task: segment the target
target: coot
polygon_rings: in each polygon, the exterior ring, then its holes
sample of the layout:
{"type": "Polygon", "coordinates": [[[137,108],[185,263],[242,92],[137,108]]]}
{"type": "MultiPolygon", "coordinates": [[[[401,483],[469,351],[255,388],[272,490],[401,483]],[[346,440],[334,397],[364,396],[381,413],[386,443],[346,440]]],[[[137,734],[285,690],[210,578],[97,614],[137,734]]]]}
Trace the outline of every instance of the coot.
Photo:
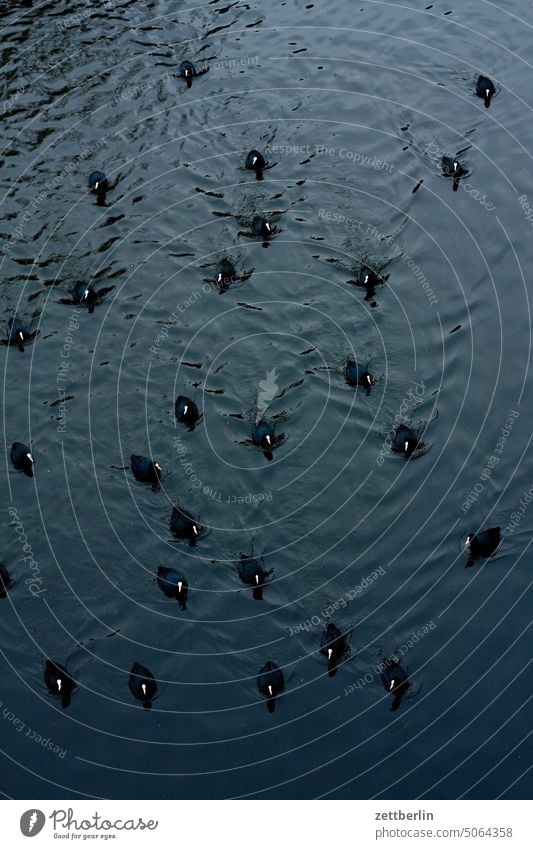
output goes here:
{"type": "Polygon", "coordinates": [[[33,477],[33,473],[34,459],[29,447],[19,441],[12,444],[10,456],[12,463],[15,469],[19,471],[23,471],[27,476],[33,477]]]}
{"type": "Polygon", "coordinates": [[[139,482],[151,484],[157,490],[160,485],[160,476],[162,471],[160,465],[151,459],[140,455],[134,455],[132,454],[130,458],[132,471],[135,477],[139,482]]]}
{"type": "Polygon", "coordinates": [[[348,359],[345,368],[345,380],[351,387],[363,386],[368,392],[373,384],[372,377],[366,367],[358,363],[352,359],[348,359]]]}
{"type": "Polygon", "coordinates": [[[480,75],[478,78],[476,85],[476,92],[477,96],[483,98],[485,107],[489,108],[491,100],[495,92],[495,87],[490,78],[480,75]]]}
{"type": "Polygon", "coordinates": [[[274,444],[274,430],[265,420],[261,420],[255,423],[252,433],[252,440],[254,444],[264,449],[264,455],[269,461],[273,459],[272,451],[274,444]]]}
{"type": "Polygon", "coordinates": [[[71,702],[71,692],[76,688],[76,683],[63,665],[47,659],[45,667],[44,679],[50,693],[60,698],[61,702],[63,708],[67,708],[71,702]]]}
{"type": "Polygon", "coordinates": [[[476,560],[491,557],[495,552],[501,540],[500,527],[495,527],[467,535],[466,547],[469,554],[469,558],[467,563],[467,567],[472,566],[476,560]]]}
{"type": "Polygon", "coordinates": [[[248,154],[246,158],[245,165],[246,169],[255,171],[257,180],[262,180],[263,176],[262,172],[266,164],[264,157],[258,150],[252,149],[248,154]]]}
{"type": "Polygon", "coordinates": [[[188,540],[191,546],[195,545],[200,533],[199,527],[191,514],[182,508],[175,506],[172,512],[170,524],[172,532],[178,539],[188,540]]]}
{"type": "Polygon", "coordinates": [[[263,600],[263,589],[266,583],[267,576],[271,573],[264,569],[260,561],[252,556],[241,554],[238,570],[241,581],[245,584],[253,587],[253,596],[255,600],[263,600]]]}
{"type": "Polygon", "coordinates": [[[275,709],[275,701],[277,696],[283,691],[285,684],[284,676],[282,670],[272,661],[267,661],[261,669],[257,681],[257,686],[259,690],[266,699],[267,703],[267,708],[270,713],[273,713],[275,709]]]}
{"type": "Polygon", "coordinates": [[[413,429],[405,425],[401,424],[396,429],[392,442],[392,450],[397,453],[403,454],[407,458],[411,457],[415,450],[423,447],[413,429]]]}
{"type": "Polygon", "coordinates": [[[400,705],[401,700],[410,685],[407,674],[399,663],[389,658],[384,658],[382,664],[382,671],[381,676],[384,688],[389,693],[394,694],[394,699],[391,707],[391,711],[397,710],[400,705]]]}
{"type": "Polygon", "coordinates": [[[33,337],[26,325],[18,317],[14,316],[9,319],[8,324],[8,332],[7,330],[8,342],[11,345],[17,345],[20,352],[24,352],[24,343],[31,340],[33,337]]]}
{"type": "Polygon", "coordinates": [[[157,691],[157,685],[153,674],[145,667],[138,663],[134,663],[130,673],[128,682],[130,690],[134,696],[142,702],[145,710],[149,711],[152,706],[151,701],[157,691]]]}
{"type": "Polygon", "coordinates": [[[188,594],[188,583],[184,576],[179,573],[175,570],[171,568],[160,566],[157,573],[157,583],[159,588],[166,596],[177,600],[180,605],[181,609],[186,609],[187,598],[188,594]]]}
{"type": "Polygon", "coordinates": [[[176,399],[175,406],[175,415],[178,421],[187,425],[192,431],[200,418],[200,414],[196,405],[192,400],[185,396],[180,396],[176,399]]]}
{"type": "Polygon", "coordinates": [[[320,652],[327,657],[328,663],[329,676],[332,677],[336,674],[338,663],[347,652],[348,648],[345,636],[337,626],[333,623],[329,623],[326,627],[323,633],[320,646],[320,652]]]}

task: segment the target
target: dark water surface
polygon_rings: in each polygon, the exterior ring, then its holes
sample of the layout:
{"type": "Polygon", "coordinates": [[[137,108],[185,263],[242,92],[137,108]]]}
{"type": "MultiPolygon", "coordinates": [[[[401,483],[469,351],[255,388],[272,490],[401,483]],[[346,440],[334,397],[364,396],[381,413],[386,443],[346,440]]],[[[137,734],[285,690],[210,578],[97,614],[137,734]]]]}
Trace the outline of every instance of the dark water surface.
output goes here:
{"type": "Polygon", "coordinates": [[[19,312],[40,335],[23,352],[2,346],[5,456],[1,558],[15,582],[0,608],[2,794],[16,798],[494,798],[524,798],[531,794],[531,495],[531,351],[530,272],[533,262],[533,168],[532,6],[525,0],[497,3],[480,0],[285,3],[55,2],[2,3],[2,321],[19,312]],[[399,414],[424,428],[427,453],[408,462],[390,453],[384,437],[399,414]],[[235,560],[252,545],[274,572],[261,602],[239,582],[235,560]],[[260,397],[283,439],[270,463],[246,442],[260,397]],[[324,624],[331,620],[350,634],[351,656],[331,678],[318,648],[324,624]],[[495,558],[465,571],[465,534],[499,524],[504,538],[495,558]],[[379,679],[380,658],[397,650],[412,685],[395,713],[379,679]],[[66,711],[48,694],[42,675],[46,656],[66,665],[80,685],[66,711]],[[287,689],[271,715],[256,689],[256,674],[268,658],[284,668],[287,689]],[[194,549],[172,540],[168,518],[177,501],[208,530],[194,549]],[[160,684],[151,712],[144,712],[127,687],[132,663],[148,666],[160,684]],[[187,610],[162,594],[154,579],[160,565],[180,569],[190,584],[187,610]],[[166,472],[160,493],[134,480],[128,466],[131,453],[154,456],[166,472]],[[92,313],[63,303],[79,280],[113,288],[92,313]],[[368,364],[376,382],[369,394],[346,386],[341,366],[350,352],[368,364]],[[221,294],[207,282],[223,254],[251,277],[221,294]],[[349,284],[365,261],[391,275],[372,300],[349,284]],[[193,396],[205,417],[193,433],[175,423],[176,395],[193,396]],[[9,449],[13,441],[31,443],[36,462],[33,480],[11,469],[9,449]],[[243,235],[254,214],[272,215],[278,232],[267,247],[243,235]],[[441,173],[440,158],[467,149],[460,157],[470,172],[457,192],[441,173]],[[100,168],[114,185],[103,208],[87,192],[87,175],[100,168]],[[262,150],[272,166],[259,182],[242,165],[250,147],[262,150]],[[173,75],[183,58],[210,66],[189,88],[173,75]],[[498,89],[489,109],[472,93],[480,71],[492,77],[498,89]]]}

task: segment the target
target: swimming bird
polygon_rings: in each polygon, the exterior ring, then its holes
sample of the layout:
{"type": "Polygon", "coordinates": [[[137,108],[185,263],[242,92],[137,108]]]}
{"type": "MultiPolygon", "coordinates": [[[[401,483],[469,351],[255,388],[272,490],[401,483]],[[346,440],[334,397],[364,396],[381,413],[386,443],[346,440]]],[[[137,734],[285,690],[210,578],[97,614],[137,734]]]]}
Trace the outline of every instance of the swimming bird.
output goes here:
{"type": "Polygon", "coordinates": [[[88,186],[92,192],[107,191],[109,187],[109,183],[107,177],[103,172],[99,171],[95,171],[90,174],[88,178],[88,186]]]}
{"type": "Polygon", "coordinates": [[[209,68],[198,69],[195,64],[186,60],[179,65],[178,72],[178,76],[186,81],[187,88],[191,88],[193,78],[201,75],[207,72],[209,68]]]}
{"type": "Polygon", "coordinates": [[[277,696],[283,691],[285,684],[285,680],[282,670],[272,661],[267,661],[261,669],[257,679],[257,686],[262,695],[267,699],[267,708],[270,713],[273,713],[275,709],[275,701],[277,696]]]}
{"type": "Polygon", "coordinates": [[[172,532],[178,539],[188,539],[190,546],[194,546],[200,534],[200,529],[193,517],[189,512],[175,505],[172,512],[170,524],[172,532]]]}
{"type": "Polygon", "coordinates": [[[400,705],[401,700],[410,685],[407,674],[399,663],[389,658],[383,658],[381,677],[384,688],[387,692],[394,694],[394,699],[391,707],[391,711],[397,710],[400,705]]]}
{"type": "Polygon", "coordinates": [[[356,279],[347,281],[348,284],[364,288],[366,292],[365,297],[365,301],[370,301],[372,307],[376,307],[377,303],[373,299],[376,294],[376,286],[386,284],[390,275],[380,275],[367,265],[363,265],[356,279]]]}
{"type": "Polygon", "coordinates": [[[151,459],[140,455],[134,455],[132,454],[130,458],[131,464],[131,469],[135,477],[139,482],[152,484],[154,489],[159,489],[160,483],[161,468],[159,464],[151,459]]]}
{"type": "Polygon", "coordinates": [[[33,473],[34,459],[28,446],[19,442],[13,442],[10,455],[12,464],[17,471],[23,471],[28,476],[33,477],[33,473]]]}
{"type": "Polygon", "coordinates": [[[95,290],[92,283],[80,281],[76,283],[69,298],[60,298],[59,303],[70,305],[78,305],[87,307],[89,313],[93,313],[95,306],[104,299],[107,294],[113,290],[114,286],[104,287],[95,290]]]}
{"type": "Polygon", "coordinates": [[[145,667],[138,663],[134,663],[130,673],[128,682],[130,690],[135,697],[143,703],[143,708],[147,711],[151,710],[152,705],[151,701],[157,692],[157,685],[153,674],[145,667]]]}
{"type": "Polygon", "coordinates": [[[6,598],[7,592],[11,585],[11,578],[9,573],[7,569],[4,565],[0,563],[0,598],[6,598]]]}
{"type": "Polygon", "coordinates": [[[186,609],[188,593],[188,583],[184,576],[179,573],[175,570],[171,568],[160,566],[157,573],[157,583],[159,588],[166,596],[177,600],[182,610],[186,609]]]}
{"type": "Polygon", "coordinates": [[[262,216],[257,215],[253,217],[252,224],[252,231],[255,235],[260,236],[267,239],[273,235],[273,229],[270,223],[262,216]]]}
{"type": "Polygon", "coordinates": [[[97,204],[105,207],[105,202],[106,194],[109,189],[109,183],[105,174],[100,171],[95,171],[90,174],[88,178],[88,187],[93,194],[96,194],[97,198],[97,204]]]}
{"type": "Polygon", "coordinates": [[[63,665],[47,659],[45,667],[44,679],[50,693],[60,698],[61,702],[63,708],[67,708],[71,702],[71,692],[76,688],[76,683],[63,665]]]}
{"type": "Polygon", "coordinates": [[[92,284],[90,283],[86,283],[79,281],[81,282],[76,283],[73,290],[73,299],[75,303],[88,307],[90,313],[92,313],[94,309],[94,305],[97,299],[97,295],[92,284]]]}
{"type": "Polygon", "coordinates": [[[200,419],[200,414],[196,405],[192,400],[185,396],[180,396],[176,399],[175,406],[175,415],[178,421],[187,425],[191,432],[200,419]]]}
{"type": "Polygon", "coordinates": [[[329,623],[324,630],[321,641],[320,648],[320,652],[327,657],[328,663],[329,676],[332,677],[336,674],[338,663],[347,652],[349,648],[347,644],[345,636],[337,626],[333,623],[329,623]]]}
{"type": "Polygon", "coordinates": [[[366,290],[365,300],[369,301],[376,296],[376,286],[385,284],[389,280],[389,275],[381,276],[379,275],[368,266],[363,266],[359,274],[356,284],[366,290]]]}
{"type": "Polygon", "coordinates": [[[348,359],[345,368],[345,379],[348,384],[353,387],[362,386],[369,391],[373,384],[372,378],[365,366],[360,365],[353,359],[348,359]]]}
{"type": "Polygon", "coordinates": [[[228,258],[222,258],[218,263],[216,269],[216,282],[221,287],[227,288],[230,284],[236,280],[236,272],[233,264],[228,258]]]}
{"type": "Polygon", "coordinates": [[[411,457],[415,450],[422,448],[423,444],[419,440],[414,430],[406,425],[400,424],[396,430],[392,442],[392,450],[397,453],[401,453],[407,458],[411,457]]]}
{"type": "Polygon", "coordinates": [[[485,107],[489,109],[491,99],[495,93],[495,87],[490,78],[480,75],[476,83],[476,92],[477,96],[483,98],[485,107]]]}
{"type": "Polygon", "coordinates": [[[461,177],[467,175],[467,171],[458,160],[447,156],[442,156],[442,168],[444,176],[453,177],[453,191],[457,191],[461,177]]]}
{"type": "Polygon", "coordinates": [[[494,527],[475,533],[469,533],[465,546],[469,554],[469,559],[466,567],[470,567],[479,559],[491,557],[495,552],[501,540],[500,527],[494,527]]]}
{"type": "Polygon", "coordinates": [[[358,281],[359,285],[369,288],[374,287],[384,282],[384,279],[380,276],[368,266],[363,266],[360,272],[358,277],[358,281]]]}
{"type": "Polygon", "coordinates": [[[256,600],[263,600],[263,589],[267,582],[267,578],[271,571],[266,571],[263,567],[260,561],[252,556],[241,554],[238,570],[241,581],[245,584],[253,587],[253,598],[256,600]]]}
{"type": "Polygon", "coordinates": [[[24,343],[31,340],[33,336],[30,332],[27,327],[18,317],[14,316],[9,319],[8,324],[8,332],[7,330],[8,342],[11,345],[17,345],[20,352],[24,352],[24,343]]]}
{"type": "Polygon", "coordinates": [[[257,180],[262,180],[263,176],[262,172],[266,165],[264,157],[258,150],[252,149],[247,155],[245,163],[245,169],[255,171],[257,180]]]}
{"type": "Polygon", "coordinates": [[[272,450],[274,446],[274,430],[265,420],[261,420],[255,423],[252,433],[252,440],[254,444],[263,448],[264,450],[264,455],[269,461],[273,459],[272,450]]]}

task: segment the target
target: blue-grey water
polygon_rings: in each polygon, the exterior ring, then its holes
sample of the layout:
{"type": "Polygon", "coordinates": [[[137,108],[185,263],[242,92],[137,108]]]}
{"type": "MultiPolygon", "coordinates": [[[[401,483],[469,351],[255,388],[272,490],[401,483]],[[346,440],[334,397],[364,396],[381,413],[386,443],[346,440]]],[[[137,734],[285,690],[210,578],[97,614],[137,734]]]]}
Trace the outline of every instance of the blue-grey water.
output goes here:
{"type": "Polygon", "coordinates": [[[530,280],[533,261],[533,70],[530,63],[533,9],[527,0],[463,0],[224,2],[2,2],[1,321],[18,312],[37,335],[21,354],[14,345],[1,347],[4,410],[2,560],[14,582],[0,605],[0,791],[11,798],[526,798],[532,793],[531,660],[532,413],[530,280]],[[423,430],[426,453],[407,461],[391,453],[386,435],[401,416],[423,430]],[[239,581],[235,561],[252,548],[274,572],[261,602],[239,581]],[[331,620],[348,633],[351,651],[333,678],[318,650],[324,625],[331,620]],[[380,680],[379,662],[395,650],[412,683],[396,712],[380,680]],[[499,525],[504,538],[495,556],[466,570],[465,535],[499,525]],[[42,674],[46,657],[65,665],[79,684],[67,709],[47,691],[42,674]],[[270,658],[284,669],[287,688],[270,715],[255,685],[259,669],[270,658]],[[192,512],[204,530],[195,548],[173,540],[168,523],[174,502],[192,512]],[[151,711],[144,711],[127,686],[133,662],[149,667],[159,683],[151,711]],[[161,593],[154,578],[160,565],[181,570],[190,584],[186,611],[161,593]],[[249,441],[258,403],[281,438],[271,463],[249,441]],[[128,466],[131,453],[153,456],[165,470],[161,492],[135,481],[128,466]],[[350,354],[367,364],[376,382],[369,394],[346,385],[342,366],[350,354]],[[217,261],[225,254],[249,277],[220,294],[212,282],[217,261]],[[180,393],[195,399],[204,418],[192,433],[176,423],[173,403],[180,393]],[[79,280],[110,290],[92,312],[66,303],[79,280]],[[368,301],[363,289],[349,285],[366,262],[390,276],[368,301]],[[13,470],[8,453],[14,440],[32,445],[35,478],[13,470]],[[271,215],[277,232],[267,247],[244,234],[255,214],[271,215]],[[439,167],[442,154],[457,155],[469,172],[455,193],[439,167]],[[87,191],[87,176],[103,169],[112,185],[104,208],[87,191]],[[492,77],[498,90],[488,110],[473,93],[479,72],[492,77]],[[262,149],[270,165],[260,182],[243,165],[250,148],[262,149]],[[210,69],[188,88],[175,74],[183,58],[210,69]]]}

